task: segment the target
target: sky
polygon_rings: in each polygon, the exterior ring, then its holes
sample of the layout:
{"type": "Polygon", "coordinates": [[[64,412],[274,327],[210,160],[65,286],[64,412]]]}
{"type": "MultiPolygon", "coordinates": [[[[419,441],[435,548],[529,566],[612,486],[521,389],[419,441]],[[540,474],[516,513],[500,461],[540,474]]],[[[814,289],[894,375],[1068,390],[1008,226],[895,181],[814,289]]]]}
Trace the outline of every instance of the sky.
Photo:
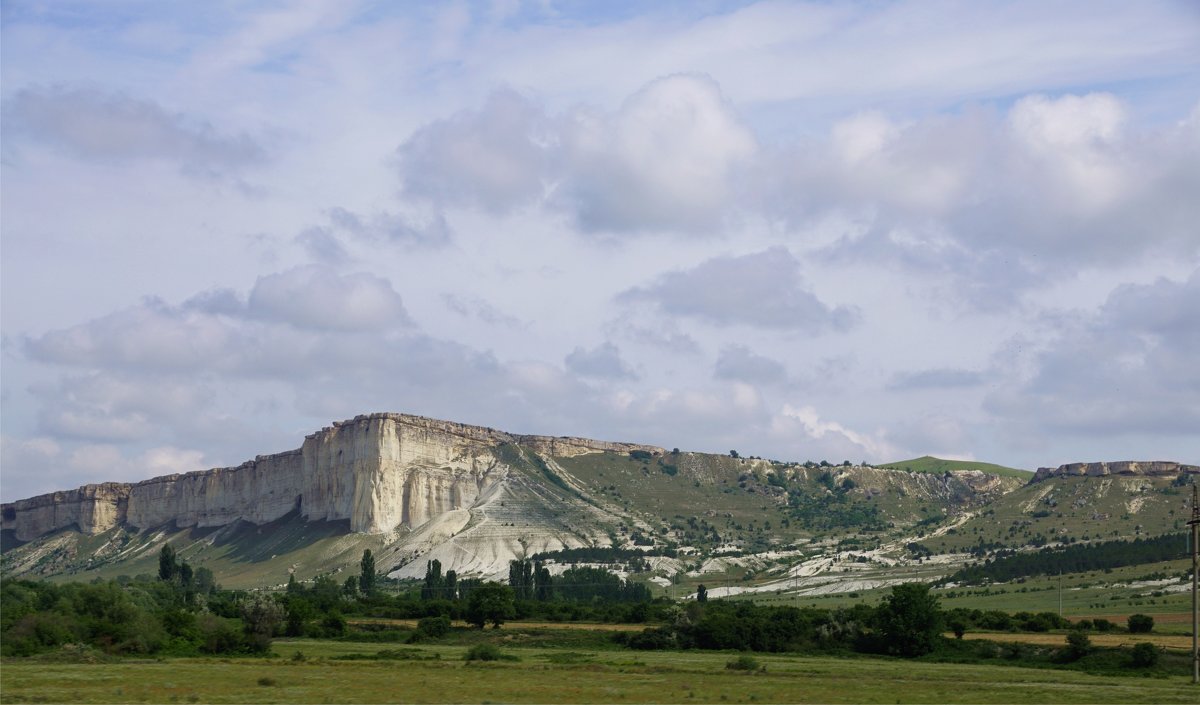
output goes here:
{"type": "Polygon", "coordinates": [[[885,462],[929,454],[1034,469],[1068,462],[1149,459],[1200,463],[1200,5],[1186,0],[942,2],[469,2],[463,3],[6,0],[0,7],[0,495],[7,501],[48,491],[223,466],[300,446],[305,434],[365,412],[404,412],[527,433],[581,436],[776,459],[885,462]]]}

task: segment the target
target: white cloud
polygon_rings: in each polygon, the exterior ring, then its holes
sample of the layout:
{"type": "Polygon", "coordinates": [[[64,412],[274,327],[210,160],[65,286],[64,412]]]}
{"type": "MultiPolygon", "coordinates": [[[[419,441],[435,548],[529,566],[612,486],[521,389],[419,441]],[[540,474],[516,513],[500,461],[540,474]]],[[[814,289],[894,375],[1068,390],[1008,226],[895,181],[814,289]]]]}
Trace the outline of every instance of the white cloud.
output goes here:
{"type": "Polygon", "coordinates": [[[603,379],[636,379],[637,375],[627,362],[622,359],[619,348],[612,343],[607,341],[590,350],[578,346],[564,359],[567,369],[576,374],[585,377],[603,379]]]}
{"type": "Polygon", "coordinates": [[[774,329],[818,332],[849,329],[858,319],[857,312],[847,307],[830,307],[819,300],[805,285],[800,273],[800,262],[786,249],[778,247],[754,254],[713,258],[687,270],[669,272],[661,276],[653,284],[628,290],[619,295],[620,300],[632,303],[647,301],[666,315],[695,317],[720,326],[741,325],[774,329]]]}
{"type": "Polygon", "coordinates": [[[567,170],[566,181],[560,187],[559,197],[567,202],[585,231],[619,231],[651,230],[718,231],[735,194],[735,179],[757,150],[754,136],[742,123],[722,95],[716,82],[708,76],[675,75],[653,81],[628,99],[613,116],[578,109],[571,116],[563,138],[567,170]]]}
{"type": "Polygon", "coordinates": [[[510,90],[493,93],[478,111],[465,111],[417,130],[399,149],[401,172],[406,193],[442,204],[463,204],[499,213],[530,204],[545,202],[569,212],[583,230],[617,233],[641,231],[719,231],[736,194],[736,177],[756,153],[755,136],[743,125],[710,76],[672,75],[653,81],[628,98],[615,113],[580,106],[553,118],[529,99],[510,90]]]}
{"type": "Polygon", "coordinates": [[[6,132],[26,136],[63,149],[82,158],[109,161],[156,159],[178,163],[187,173],[209,173],[237,169],[262,162],[266,157],[263,148],[247,135],[223,136],[207,123],[168,112],[155,103],[93,89],[56,86],[22,89],[4,103],[6,132]]]}
{"type": "Polygon", "coordinates": [[[1097,435],[1145,435],[1194,439],[1200,424],[1200,367],[1196,363],[1195,351],[1200,349],[1200,269],[1183,282],[1162,279],[1150,285],[1126,285],[1115,289],[1099,312],[1066,314],[1053,321],[1059,333],[1034,355],[1032,369],[1015,385],[996,390],[986,398],[984,407],[1016,432],[1041,437],[1064,433],[1082,437],[1097,435]]]}
{"type": "Polygon", "coordinates": [[[267,320],[286,322],[296,326],[324,330],[342,330],[385,329],[409,325],[411,321],[399,296],[388,280],[366,273],[339,275],[325,268],[313,266],[295,269],[260,277],[249,294],[248,315],[267,320]]]}
{"type": "Polygon", "coordinates": [[[898,454],[897,448],[878,434],[873,435],[853,430],[837,422],[822,418],[819,412],[812,406],[797,407],[787,403],[772,420],[771,433],[777,437],[786,437],[791,446],[813,458],[818,455],[837,458],[877,462],[889,458],[894,459],[898,454]]]}

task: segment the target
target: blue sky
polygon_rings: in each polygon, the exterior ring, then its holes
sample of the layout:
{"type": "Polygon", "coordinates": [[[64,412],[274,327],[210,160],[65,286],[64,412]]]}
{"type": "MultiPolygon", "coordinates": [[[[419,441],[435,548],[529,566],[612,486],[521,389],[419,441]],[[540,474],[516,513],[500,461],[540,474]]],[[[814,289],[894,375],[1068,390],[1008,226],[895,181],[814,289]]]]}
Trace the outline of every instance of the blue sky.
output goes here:
{"type": "Polygon", "coordinates": [[[556,3],[511,1],[484,3],[279,2],[275,3],[7,2],[3,5],[0,290],[2,497],[237,463],[256,454],[297,447],[307,431],[360,413],[397,410],[527,432],[590,436],[787,459],[890,461],[927,453],[1033,467],[1080,460],[1200,459],[1200,198],[1200,10],[1191,2],[556,3]]]}

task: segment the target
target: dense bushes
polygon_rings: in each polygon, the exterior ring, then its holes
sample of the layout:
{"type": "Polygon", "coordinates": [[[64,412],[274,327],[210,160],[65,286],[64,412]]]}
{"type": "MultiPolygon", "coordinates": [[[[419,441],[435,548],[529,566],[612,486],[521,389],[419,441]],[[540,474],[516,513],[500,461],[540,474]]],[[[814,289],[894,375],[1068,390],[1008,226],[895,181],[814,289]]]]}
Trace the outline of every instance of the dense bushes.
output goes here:
{"type": "Polygon", "coordinates": [[[251,650],[255,647],[243,632],[240,621],[224,618],[219,612],[229,609],[224,599],[216,599],[211,602],[216,609],[202,613],[200,604],[208,604],[204,597],[178,582],[144,580],[122,585],[114,581],[85,584],[76,583],[56,584],[19,580],[6,580],[0,590],[0,653],[6,656],[25,656],[56,649],[70,643],[87,644],[114,654],[195,653],[225,653],[251,650]]]}

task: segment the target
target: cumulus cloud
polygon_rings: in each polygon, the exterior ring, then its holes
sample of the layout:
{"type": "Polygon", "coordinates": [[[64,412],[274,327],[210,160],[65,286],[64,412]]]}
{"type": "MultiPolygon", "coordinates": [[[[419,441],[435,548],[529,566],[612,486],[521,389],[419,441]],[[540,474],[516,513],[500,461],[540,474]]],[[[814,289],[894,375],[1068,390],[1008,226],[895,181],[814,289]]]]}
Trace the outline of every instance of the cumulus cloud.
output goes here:
{"type": "Polygon", "coordinates": [[[1200,371],[1194,352],[1200,348],[1200,269],[1183,282],[1161,279],[1153,284],[1118,286],[1096,314],[1066,314],[1054,322],[1060,333],[1035,355],[1032,368],[1017,385],[995,391],[986,398],[983,407],[1012,428],[1038,435],[1053,433],[1088,434],[1146,434],[1156,436],[1193,436],[1200,425],[1200,371]]]}
{"type": "Polygon", "coordinates": [[[749,383],[768,384],[777,384],[786,380],[787,372],[783,364],[774,359],[757,354],[744,345],[729,345],[720,350],[714,369],[714,377],[718,379],[735,380],[749,383]]]}
{"type": "Polygon", "coordinates": [[[339,275],[321,267],[303,267],[261,277],[250,292],[247,311],[253,317],[284,322],[300,327],[327,330],[357,330],[403,326],[412,324],[400,297],[388,280],[365,273],[339,275]]]}
{"type": "Polygon", "coordinates": [[[813,333],[846,330],[858,321],[858,312],[848,307],[830,307],[822,302],[806,287],[800,272],[800,263],[786,248],[776,247],[755,254],[719,257],[708,260],[691,269],[670,272],[659,277],[654,283],[625,291],[617,298],[628,303],[647,302],[666,315],[693,317],[720,326],[742,325],[770,329],[802,331],[813,333]]]}
{"type": "Polygon", "coordinates": [[[1131,129],[1126,104],[1109,93],[1053,96],[1034,94],[1019,99],[1003,116],[979,109],[899,124],[876,112],[852,116],[834,125],[828,140],[763,161],[766,209],[802,221],[828,209],[867,213],[872,226],[864,235],[841,242],[859,258],[876,253],[880,259],[940,266],[948,272],[963,271],[958,282],[983,289],[980,301],[998,298],[1003,288],[1045,281],[1057,262],[1110,264],[1165,251],[1194,257],[1200,249],[1192,224],[1200,217],[1200,204],[1182,193],[1200,187],[1200,120],[1195,113],[1177,124],[1153,128],[1131,129]]]}
{"type": "Polygon", "coordinates": [[[734,195],[734,178],[756,152],[756,142],[752,133],[741,123],[714,80],[707,76],[675,75],[653,81],[628,99],[614,115],[607,115],[581,110],[570,116],[563,140],[568,172],[558,196],[569,204],[583,229],[591,231],[682,230],[718,230],[734,195]]]}
{"type": "Polygon", "coordinates": [[[123,94],[92,89],[56,86],[26,88],[17,92],[4,106],[6,130],[61,148],[81,158],[104,161],[163,160],[178,163],[187,172],[210,173],[238,169],[264,161],[265,153],[262,147],[247,135],[228,136],[220,134],[208,123],[168,112],[154,102],[136,99],[123,94]]]}
{"type": "Polygon", "coordinates": [[[479,110],[463,112],[420,128],[399,149],[400,169],[406,193],[442,204],[462,204],[499,214],[532,203],[542,203],[568,211],[583,230],[619,233],[637,231],[718,231],[735,195],[735,178],[757,151],[754,135],[739,119],[712,78],[700,75],[673,75],[653,81],[631,96],[613,113],[580,106],[554,117],[525,97],[509,90],[493,93],[479,110]]]}
{"type": "Polygon", "coordinates": [[[582,347],[577,347],[565,357],[564,361],[568,370],[580,376],[606,380],[635,379],[637,375],[628,363],[622,359],[619,348],[612,343],[606,341],[589,350],[582,347]]]}
{"type": "Polygon", "coordinates": [[[191,370],[201,368],[220,358],[225,351],[237,346],[237,332],[216,316],[199,311],[174,308],[157,299],[147,299],[140,304],[69,328],[51,331],[27,341],[26,348],[31,357],[41,361],[84,367],[100,366],[149,371],[191,370]]]}
{"type": "Polygon", "coordinates": [[[399,149],[400,167],[406,193],[444,203],[459,203],[477,206],[495,213],[501,213],[541,197],[551,165],[550,149],[556,138],[548,119],[537,105],[514,91],[504,90],[493,93],[478,111],[462,111],[451,118],[434,122],[418,130],[399,149]]]}

